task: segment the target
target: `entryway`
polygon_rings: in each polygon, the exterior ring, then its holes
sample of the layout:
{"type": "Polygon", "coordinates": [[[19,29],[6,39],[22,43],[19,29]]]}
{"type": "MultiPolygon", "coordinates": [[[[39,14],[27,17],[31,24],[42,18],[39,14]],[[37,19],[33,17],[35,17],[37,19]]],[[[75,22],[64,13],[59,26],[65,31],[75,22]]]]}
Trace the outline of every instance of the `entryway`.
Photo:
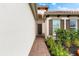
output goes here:
{"type": "Polygon", "coordinates": [[[38,35],[41,35],[42,33],[42,24],[38,24],[37,27],[38,31],[38,35]]]}

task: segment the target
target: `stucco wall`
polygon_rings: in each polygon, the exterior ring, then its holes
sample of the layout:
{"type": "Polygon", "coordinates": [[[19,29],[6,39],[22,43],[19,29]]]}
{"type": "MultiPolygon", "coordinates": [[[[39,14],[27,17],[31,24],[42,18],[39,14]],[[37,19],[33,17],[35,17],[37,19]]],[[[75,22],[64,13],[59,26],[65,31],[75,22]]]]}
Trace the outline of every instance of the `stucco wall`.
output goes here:
{"type": "Polygon", "coordinates": [[[35,34],[36,36],[35,31],[35,21],[32,14],[31,10],[28,4],[26,3],[27,4],[21,3],[16,3],[18,4],[11,3],[13,4],[9,3],[11,4],[6,3],[8,4],[2,3],[0,5],[0,57],[1,55],[4,56],[21,56],[28,55],[32,46],[33,42],[35,38],[35,34]]]}

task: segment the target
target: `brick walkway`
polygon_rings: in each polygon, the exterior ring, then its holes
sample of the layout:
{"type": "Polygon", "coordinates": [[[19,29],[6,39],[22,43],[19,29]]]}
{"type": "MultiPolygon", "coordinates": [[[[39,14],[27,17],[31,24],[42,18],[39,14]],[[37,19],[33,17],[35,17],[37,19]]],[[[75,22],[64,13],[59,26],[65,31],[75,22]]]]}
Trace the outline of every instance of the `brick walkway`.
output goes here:
{"type": "Polygon", "coordinates": [[[49,52],[44,41],[44,38],[41,37],[37,37],[34,43],[30,52],[29,56],[50,56],[49,52]]]}

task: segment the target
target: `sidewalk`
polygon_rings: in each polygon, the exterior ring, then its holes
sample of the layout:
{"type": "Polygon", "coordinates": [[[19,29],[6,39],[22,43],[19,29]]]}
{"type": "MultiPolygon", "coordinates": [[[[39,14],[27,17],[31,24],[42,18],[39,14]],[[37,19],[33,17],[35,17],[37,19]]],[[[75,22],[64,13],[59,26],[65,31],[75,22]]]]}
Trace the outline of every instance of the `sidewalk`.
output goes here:
{"type": "Polygon", "coordinates": [[[50,56],[49,52],[45,43],[44,38],[40,37],[37,37],[34,43],[30,52],[29,56],[50,56]]]}

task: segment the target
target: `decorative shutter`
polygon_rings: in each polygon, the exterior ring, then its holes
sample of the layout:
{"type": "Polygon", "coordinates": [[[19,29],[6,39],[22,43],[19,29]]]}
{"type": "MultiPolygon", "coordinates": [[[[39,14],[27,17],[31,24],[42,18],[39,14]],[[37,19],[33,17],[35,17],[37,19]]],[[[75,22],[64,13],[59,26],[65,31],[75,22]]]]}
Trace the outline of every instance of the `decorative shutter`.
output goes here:
{"type": "Polygon", "coordinates": [[[66,21],[66,29],[70,29],[70,20],[68,18],[66,21]]]}
{"type": "Polygon", "coordinates": [[[79,28],[79,20],[78,18],[77,22],[78,30],[79,28]]]}
{"type": "Polygon", "coordinates": [[[62,18],[60,21],[60,25],[61,29],[64,29],[64,20],[62,18]]]}
{"type": "Polygon", "coordinates": [[[53,26],[52,25],[53,21],[51,20],[49,20],[49,35],[52,35],[53,29],[52,30],[53,26]]]}

